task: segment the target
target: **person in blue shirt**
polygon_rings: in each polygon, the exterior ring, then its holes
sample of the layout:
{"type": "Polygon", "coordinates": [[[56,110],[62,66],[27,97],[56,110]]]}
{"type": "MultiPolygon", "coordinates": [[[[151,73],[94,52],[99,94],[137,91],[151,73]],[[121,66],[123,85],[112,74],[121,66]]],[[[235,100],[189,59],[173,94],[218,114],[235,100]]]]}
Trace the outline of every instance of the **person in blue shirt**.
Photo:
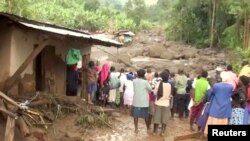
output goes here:
{"type": "Polygon", "coordinates": [[[223,75],[226,73],[221,73],[220,77],[221,75],[222,82],[214,84],[212,88],[212,92],[211,93],[213,97],[213,99],[211,102],[211,106],[209,110],[209,114],[204,133],[206,137],[208,133],[208,125],[228,125],[229,120],[231,116],[232,111],[231,98],[232,94],[233,96],[233,87],[231,84],[227,83],[228,79],[231,79],[227,76],[229,75],[223,75]]]}

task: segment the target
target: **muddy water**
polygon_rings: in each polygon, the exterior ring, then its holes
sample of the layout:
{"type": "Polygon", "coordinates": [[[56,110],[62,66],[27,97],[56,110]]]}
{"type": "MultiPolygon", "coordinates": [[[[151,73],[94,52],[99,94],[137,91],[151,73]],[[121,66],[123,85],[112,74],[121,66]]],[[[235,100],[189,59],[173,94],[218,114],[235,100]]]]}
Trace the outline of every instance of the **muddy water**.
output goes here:
{"type": "MultiPolygon", "coordinates": [[[[146,127],[144,121],[142,120],[139,121],[139,133],[136,135],[134,132],[134,127],[133,120],[130,116],[126,115],[121,115],[123,116],[117,118],[115,119],[117,120],[112,123],[114,127],[113,130],[99,130],[88,133],[88,135],[84,137],[86,141],[93,141],[91,140],[98,141],[173,141],[173,138],[176,136],[184,135],[192,133],[189,130],[188,120],[185,120],[181,121],[178,119],[170,119],[167,125],[166,133],[164,137],[162,137],[158,135],[154,136],[152,133],[152,130],[148,131],[147,132],[146,127]]],[[[192,139],[190,140],[194,140],[196,139],[192,139]]]]}

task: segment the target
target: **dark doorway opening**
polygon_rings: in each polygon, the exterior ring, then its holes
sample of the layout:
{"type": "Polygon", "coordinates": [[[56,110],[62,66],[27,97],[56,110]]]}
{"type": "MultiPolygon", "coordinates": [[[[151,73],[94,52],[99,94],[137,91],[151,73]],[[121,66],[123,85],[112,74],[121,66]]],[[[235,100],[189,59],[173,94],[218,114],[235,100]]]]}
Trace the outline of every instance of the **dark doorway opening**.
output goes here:
{"type": "Polygon", "coordinates": [[[42,70],[43,70],[42,67],[42,52],[40,52],[36,58],[35,63],[35,74],[36,86],[36,90],[38,91],[42,91],[43,89],[43,80],[42,73],[43,75],[42,70]]]}

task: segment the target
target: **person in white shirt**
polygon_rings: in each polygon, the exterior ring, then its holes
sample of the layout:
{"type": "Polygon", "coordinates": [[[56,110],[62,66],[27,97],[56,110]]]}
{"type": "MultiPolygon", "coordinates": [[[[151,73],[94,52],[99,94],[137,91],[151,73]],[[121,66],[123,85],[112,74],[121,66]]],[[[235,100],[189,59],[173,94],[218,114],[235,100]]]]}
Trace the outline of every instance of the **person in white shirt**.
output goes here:
{"type": "Polygon", "coordinates": [[[119,77],[118,77],[120,81],[120,86],[119,90],[120,94],[120,107],[122,107],[124,102],[123,103],[124,99],[123,101],[124,90],[124,86],[126,81],[127,81],[127,77],[125,73],[125,70],[122,68],[120,72],[119,77]]]}
{"type": "Polygon", "coordinates": [[[158,125],[160,124],[162,125],[161,136],[164,136],[166,128],[167,121],[170,117],[170,100],[172,96],[171,95],[171,85],[172,84],[168,83],[169,73],[168,73],[164,71],[161,74],[162,81],[158,82],[154,91],[155,95],[156,95],[155,106],[154,121],[154,127],[153,131],[155,135],[157,133],[158,125]]]}

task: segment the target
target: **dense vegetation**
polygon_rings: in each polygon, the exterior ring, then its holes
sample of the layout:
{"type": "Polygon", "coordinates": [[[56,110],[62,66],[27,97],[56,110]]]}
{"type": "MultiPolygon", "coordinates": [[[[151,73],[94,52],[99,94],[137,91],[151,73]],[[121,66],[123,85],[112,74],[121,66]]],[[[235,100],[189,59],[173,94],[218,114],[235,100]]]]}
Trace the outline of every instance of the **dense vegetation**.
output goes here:
{"type": "Polygon", "coordinates": [[[144,0],[129,0],[127,5],[122,4],[120,0],[0,0],[0,10],[15,14],[36,20],[42,21],[64,26],[78,29],[94,31],[101,30],[115,30],[122,29],[139,30],[143,28],[148,28],[152,27],[152,23],[146,20],[146,16],[144,13],[140,14],[135,13],[142,13],[137,11],[146,10],[146,6],[144,0]]]}
{"type": "Polygon", "coordinates": [[[83,30],[98,31],[98,30],[111,31],[122,29],[128,29],[134,31],[151,28],[155,26],[165,29],[167,38],[195,45],[198,47],[225,47],[237,49],[249,47],[249,37],[250,25],[246,23],[250,23],[250,4],[249,0],[158,0],[155,5],[147,5],[148,0],[0,0],[0,10],[37,20],[83,30]]]}
{"type": "Polygon", "coordinates": [[[214,47],[227,47],[231,48],[242,47],[247,47],[246,38],[250,39],[249,38],[249,25],[246,24],[249,20],[250,5],[249,0],[239,0],[241,1],[233,0],[176,0],[174,3],[170,0],[160,0],[167,3],[167,11],[170,16],[167,20],[167,33],[171,39],[186,41],[185,42],[207,47],[209,46],[214,47]]]}

